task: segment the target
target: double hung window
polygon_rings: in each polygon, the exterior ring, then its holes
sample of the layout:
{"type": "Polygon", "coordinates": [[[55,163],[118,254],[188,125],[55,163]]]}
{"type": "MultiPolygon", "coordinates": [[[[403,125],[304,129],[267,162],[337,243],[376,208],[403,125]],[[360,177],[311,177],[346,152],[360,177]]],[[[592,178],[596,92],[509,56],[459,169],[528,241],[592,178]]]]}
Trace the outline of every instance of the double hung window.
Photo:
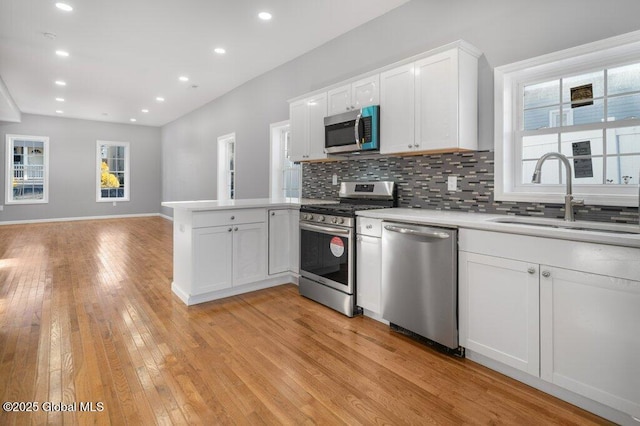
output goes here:
{"type": "Polygon", "coordinates": [[[621,205],[637,205],[638,181],[640,174],[640,33],[602,42],[569,50],[496,69],[496,196],[497,200],[560,202],[566,184],[564,167],[557,159],[543,163],[541,185],[530,183],[537,159],[548,152],[558,152],[566,156],[571,163],[574,192],[590,204],[621,205]]]}
{"type": "Polygon", "coordinates": [[[117,142],[97,141],[96,188],[96,200],[99,202],[122,201],[129,201],[130,197],[129,142],[117,142]]]}
{"type": "Polygon", "coordinates": [[[6,174],[6,186],[5,191],[7,204],[27,204],[48,203],[49,163],[49,138],[40,136],[6,135],[6,162],[5,166],[6,174]]]}

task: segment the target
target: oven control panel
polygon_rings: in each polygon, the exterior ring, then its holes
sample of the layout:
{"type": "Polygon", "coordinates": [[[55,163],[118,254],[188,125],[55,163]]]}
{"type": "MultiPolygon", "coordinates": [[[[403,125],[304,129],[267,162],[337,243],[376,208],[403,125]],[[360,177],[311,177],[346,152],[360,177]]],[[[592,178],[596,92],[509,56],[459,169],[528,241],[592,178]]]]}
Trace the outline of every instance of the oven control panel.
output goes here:
{"type": "Polygon", "coordinates": [[[336,225],[344,227],[352,227],[354,222],[352,218],[348,217],[328,215],[323,214],[305,213],[301,213],[300,218],[302,221],[316,223],[323,223],[331,225],[336,225]]]}

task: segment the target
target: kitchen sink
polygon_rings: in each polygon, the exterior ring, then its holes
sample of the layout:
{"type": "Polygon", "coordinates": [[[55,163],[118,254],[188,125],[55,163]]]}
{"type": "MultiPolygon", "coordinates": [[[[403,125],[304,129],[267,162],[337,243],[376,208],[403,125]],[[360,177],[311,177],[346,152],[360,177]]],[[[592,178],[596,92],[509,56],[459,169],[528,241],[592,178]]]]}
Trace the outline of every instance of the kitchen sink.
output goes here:
{"type": "Polygon", "coordinates": [[[636,234],[640,234],[640,227],[633,225],[610,224],[602,223],[578,221],[576,222],[565,222],[560,220],[524,217],[503,217],[490,219],[488,220],[495,223],[511,224],[549,228],[563,229],[590,232],[601,232],[632,235],[636,234]]]}

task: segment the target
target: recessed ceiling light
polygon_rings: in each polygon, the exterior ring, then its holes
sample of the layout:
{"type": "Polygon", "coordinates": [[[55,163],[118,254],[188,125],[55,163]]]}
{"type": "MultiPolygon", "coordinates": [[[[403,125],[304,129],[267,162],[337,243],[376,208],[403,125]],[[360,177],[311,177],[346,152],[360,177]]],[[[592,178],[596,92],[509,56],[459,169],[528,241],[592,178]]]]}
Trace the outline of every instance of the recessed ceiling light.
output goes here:
{"type": "Polygon", "coordinates": [[[260,12],[258,15],[258,17],[262,20],[263,20],[267,21],[272,19],[272,14],[268,12],[260,12]]]}
{"type": "Polygon", "coordinates": [[[189,78],[186,76],[180,76],[179,79],[180,81],[185,82],[189,81],[189,78]]]}
{"type": "Polygon", "coordinates": [[[64,11],[65,11],[69,12],[73,10],[73,7],[68,4],[60,2],[58,2],[54,5],[58,8],[64,11]]]}
{"type": "Polygon", "coordinates": [[[143,113],[147,113],[150,111],[147,109],[142,109],[141,112],[143,113]]]}
{"type": "Polygon", "coordinates": [[[56,55],[63,57],[68,57],[69,55],[70,54],[66,51],[60,50],[55,51],[56,55]]]}
{"type": "Polygon", "coordinates": [[[58,97],[54,99],[59,102],[63,102],[66,100],[63,98],[58,97]]]}
{"type": "Polygon", "coordinates": [[[134,118],[130,118],[131,123],[132,122],[136,122],[137,120],[134,118]]]}
{"type": "Polygon", "coordinates": [[[156,97],[156,101],[160,102],[164,102],[166,100],[162,97],[156,97]]]}
{"type": "Polygon", "coordinates": [[[61,110],[59,110],[54,111],[58,114],[62,114],[65,112],[61,110]]]}
{"type": "Polygon", "coordinates": [[[55,80],[55,84],[59,86],[66,86],[66,82],[61,80],[57,80],[56,82],[55,80]]]}
{"type": "Polygon", "coordinates": [[[225,54],[226,52],[227,51],[223,48],[219,47],[214,49],[214,52],[218,54],[225,54]]]}

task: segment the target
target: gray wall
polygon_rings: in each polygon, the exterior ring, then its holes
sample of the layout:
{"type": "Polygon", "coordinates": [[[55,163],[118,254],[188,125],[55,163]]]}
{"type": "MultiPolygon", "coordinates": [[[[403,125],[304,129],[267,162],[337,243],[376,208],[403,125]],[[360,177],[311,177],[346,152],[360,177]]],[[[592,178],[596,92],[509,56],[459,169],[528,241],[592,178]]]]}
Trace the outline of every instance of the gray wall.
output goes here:
{"type": "Polygon", "coordinates": [[[378,67],[459,39],[468,41],[485,53],[479,63],[479,149],[493,149],[493,68],[501,65],[640,29],[640,3],[636,0],[537,0],[414,0],[240,87],[162,128],[163,200],[212,199],[216,196],[217,137],[235,130],[237,149],[237,198],[264,197],[268,195],[269,151],[269,123],[288,119],[288,105],[286,100],[378,67]]]}
{"type": "Polygon", "coordinates": [[[0,155],[0,180],[3,184],[0,190],[0,205],[5,203],[5,134],[17,134],[49,137],[49,200],[48,204],[24,205],[4,205],[4,211],[0,212],[0,221],[31,220],[93,216],[158,213],[160,209],[161,189],[161,177],[160,128],[74,119],[23,114],[21,123],[10,123],[0,122],[0,133],[3,143],[0,155]],[[115,207],[110,203],[96,203],[96,144],[97,140],[130,142],[131,189],[129,202],[118,202],[115,207]]]}

